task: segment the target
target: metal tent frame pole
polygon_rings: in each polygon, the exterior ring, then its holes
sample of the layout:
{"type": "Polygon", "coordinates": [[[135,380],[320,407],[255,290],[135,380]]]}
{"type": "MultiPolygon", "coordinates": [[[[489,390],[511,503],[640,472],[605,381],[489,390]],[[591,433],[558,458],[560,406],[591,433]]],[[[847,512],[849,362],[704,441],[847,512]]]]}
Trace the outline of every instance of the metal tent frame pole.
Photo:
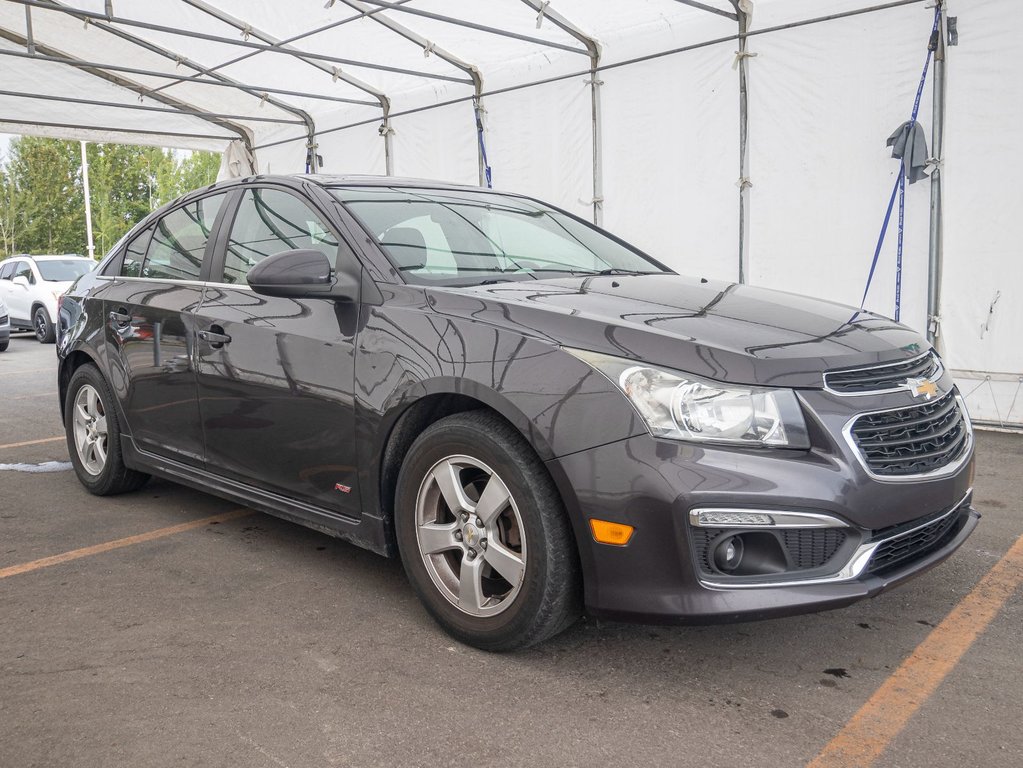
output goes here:
{"type": "Polygon", "coordinates": [[[943,215],[942,183],[944,154],[943,149],[945,120],[946,72],[946,11],[944,0],[937,0],[941,10],[938,31],[937,47],[934,53],[934,71],[932,105],[932,141],[933,165],[930,175],[930,207],[927,298],[927,338],[938,350],[942,351],[940,305],[943,258],[943,215]]]}
{"type": "Polygon", "coordinates": [[[600,95],[603,82],[599,77],[601,50],[600,43],[546,3],[539,0],[521,0],[528,6],[538,12],[537,27],[546,19],[584,45],[590,60],[589,81],[591,100],[592,147],[592,215],[594,224],[600,226],[603,222],[603,171],[602,112],[600,95]]]}
{"type": "MultiPolygon", "coordinates": [[[[0,49],[0,56],[7,56],[31,59],[85,69],[95,69],[172,80],[171,84],[149,89],[139,86],[144,95],[153,97],[171,85],[187,82],[242,91],[250,94],[254,92],[285,95],[318,100],[378,108],[379,102],[331,96],[323,94],[274,88],[267,86],[205,78],[200,76],[193,76],[81,59],[65,58],[21,51],[7,50],[0,49]]],[[[220,67],[212,67],[211,72],[220,67]]]]}
{"type": "Polygon", "coordinates": [[[89,257],[95,259],[92,219],[90,194],[89,171],[86,147],[86,141],[80,141],[82,173],[83,192],[85,207],[85,212],[87,235],[87,248],[89,257]]]}
{"type": "MultiPolygon", "coordinates": [[[[358,0],[340,0],[343,4],[367,16],[377,23],[419,47],[425,52],[432,53],[442,60],[468,75],[473,86],[477,104],[482,108],[480,100],[483,90],[483,77],[479,68],[433,42],[424,36],[380,13],[385,8],[373,8],[358,0]]],[[[486,186],[486,163],[481,149],[477,150],[480,186],[486,186]]],[[[386,142],[394,132],[390,127],[388,114],[385,137],[386,142]]],[[[392,170],[388,169],[388,175],[392,175],[392,170]]]]}
{"type": "Polygon", "coordinates": [[[750,197],[749,189],[752,185],[749,176],[748,132],[749,128],[748,93],[748,36],[750,20],[749,14],[743,10],[741,0],[731,0],[736,11],[739,34],[739,49],[736,54],[739,83],[739,165],[740,175],[738,183],[739,190],[738,235],[738,283],[743,284],[749,281],[749,243],[750,197]]]}
{"type": "MultiPolygon", "coordinates": [[[[215,125],[240,137],[249,149],[252,150],[252,138],[249,130],[224,118],[205,116],[196,107],[165,94],[159,94],[152,98],[183,114],[195,117],[215,125]]],[[[138,83],[101,69],[79,64],[78,68],[94,76],[114,84],[134,94],[142,94],[146,89],[138,83]]],[[[59,57],[69,61],[75,58],[41,43],[36,38],[35,49],[47,56],[59,57]]],[[[27,44],[27,39],[10,30],[0,27],[0,37],[23,46],[27,44]]],[[[63,127],[54,123],[47,127],[63,127]]],[[[164,132],[153,131],[152,134],[163,134],[164,132]]],[[[134,131],[141,134],[147,131],[134,131]]],[[[217,137],[227,140],[227,137],[217,137]]],[[[14,122],[27,122],[15,120],[14,122]]]]}

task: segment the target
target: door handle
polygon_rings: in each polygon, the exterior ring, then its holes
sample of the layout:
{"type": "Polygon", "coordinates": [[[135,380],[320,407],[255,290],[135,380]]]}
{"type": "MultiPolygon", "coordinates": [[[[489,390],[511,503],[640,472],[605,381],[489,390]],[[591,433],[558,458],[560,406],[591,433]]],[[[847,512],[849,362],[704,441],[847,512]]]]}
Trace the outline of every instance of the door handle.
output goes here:
{"type": "Polygon", "coordinates": [[[223,345],[231,342],[231,337],[223,332],[223,330],[220,326],[214,325],[211,329],[198,332],[198,337],[209,344],[212,348],[221,348],[223,345]]]}
{"type": "Polygon", "coordinates": [[[110,312],[109,315],[110,320],[115,324],[122,327],[127,326],[131,321],[131,316],[126,309],[122,307],[110,312]]]}

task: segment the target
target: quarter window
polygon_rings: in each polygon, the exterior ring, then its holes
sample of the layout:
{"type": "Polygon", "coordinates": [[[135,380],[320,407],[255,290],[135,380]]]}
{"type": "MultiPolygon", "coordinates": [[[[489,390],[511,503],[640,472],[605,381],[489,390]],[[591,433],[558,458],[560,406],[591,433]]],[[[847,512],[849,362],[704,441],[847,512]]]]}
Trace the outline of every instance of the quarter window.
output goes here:
{"type": "MultiPolygon", "coordinates": [[[[189,280],[199,280],[206,246],[217,214],[226,195],[220,194],[194,201],[169,213],[157,222],[139,276],[147,278],[189,280]]],[[[124,266],[127,268],[127,252],[124,266]]]]}
{"type": "Polygon", "coordinates": [[[120,276],[131,277],[142,277],[142,266],[145,259],[146,250],[155,227],[150,226],[134,238],[125,249],[120,271],[120,276]]]}
{"type": "Polygon", "coordinates": [[[244,192],[231,232],[226,251],[223,281],[227,283],[243,283],[247,272],[263,259],[284,251],[296,249],[318,249],[327,256],[331,265],[335,265],[339,243],[320,216],[294,195],[277,189],[249,189],[244,192]]]}

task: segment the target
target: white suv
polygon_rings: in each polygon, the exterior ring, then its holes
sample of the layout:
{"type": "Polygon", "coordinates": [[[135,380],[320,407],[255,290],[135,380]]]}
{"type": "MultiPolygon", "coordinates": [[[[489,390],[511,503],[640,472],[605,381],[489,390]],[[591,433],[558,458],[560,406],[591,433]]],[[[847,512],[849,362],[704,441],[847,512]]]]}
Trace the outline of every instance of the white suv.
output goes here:
{"type": "Polygon", "coordinates": [[[1,295],[0,298],[0,352],[6,351],[8,347],[11,327],[7,307],[1,295]]]}
{"type": "Polygon", "coordinates": [[[92,270],[97,265],[94,260],[76,255],[54,256],[39,256],[17,255],[0,263],[0,299],[7,304],[12,329],[32,329],[41,343],[52,343],[55,339],[55,325],[58,299],[78,277],[92,270]]]}

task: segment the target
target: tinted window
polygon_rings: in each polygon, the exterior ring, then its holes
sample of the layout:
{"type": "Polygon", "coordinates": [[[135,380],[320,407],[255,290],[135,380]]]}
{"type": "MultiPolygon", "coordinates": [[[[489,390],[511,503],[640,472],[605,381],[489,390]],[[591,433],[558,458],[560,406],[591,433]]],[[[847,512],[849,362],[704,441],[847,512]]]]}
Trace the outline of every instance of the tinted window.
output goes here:
{"type": "Polygon", "coordinates": [[[375,237],[396,266],[412,283],[459,285],[492,281],[541,279],[563,274],[592,274],[621,271],[646,273],[664,271],[646,257],[580,220],[531,199],[482,191],[376,187],[351,187],[331,190],[375,237]]]}
{"type": "Polygon", "coordinates": [[[11,279],[13,275],[15,264],[14,262],[8,262],[0,266],[0,279],[11,279]]]}
{"type": "Polygon", "coordinates": [[[125,249],[119,275],[129,277],[140,277],[142,273],[142,265],[145,259],[146,252],[154,227],[150,226],[134,238],[125,249]]]}
{"type": "Polygon", "coordinates": [[[83,259],[63,259],[57,260],[36,261],[36,266],[43,280],[56,282],[65,281],[72,281],[92,270],[95,265],[95,261],[83,259]]]}
{"type": "Polygon", "coordinates": [[[339,243],[336,237],[330,232],[322,218],[296,196],[280,190],[270,189],[250,189],[245,191],[229,237],[225,262],[223,281],[229,283],[244,283],[245,276],[252,267],[264,258],[287,250],[300,249],[316,249],[322,251],[334,266],[339,243]]]}
{"type": "Polygon", "coordinates": [[[196,201],[170,212],[158,221],[147,251],[140,275],[147,278],[197,280],[200,276],[205,248],[218,211],[224,199],[224,193],[196,201]]]}

